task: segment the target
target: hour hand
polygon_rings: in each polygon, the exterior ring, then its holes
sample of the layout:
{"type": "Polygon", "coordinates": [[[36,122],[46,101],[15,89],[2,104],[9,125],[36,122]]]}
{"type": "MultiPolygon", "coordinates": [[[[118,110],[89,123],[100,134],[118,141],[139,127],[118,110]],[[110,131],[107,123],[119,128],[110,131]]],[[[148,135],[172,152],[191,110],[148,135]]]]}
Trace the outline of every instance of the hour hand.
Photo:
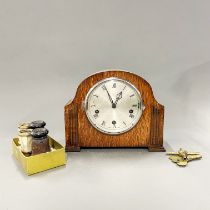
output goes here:
{"type": "Polygon", "coordinates": [[[115,104],[117,104],[117,103],[122,97],[122,91],[116,95],[116,99],[115,104]]]}

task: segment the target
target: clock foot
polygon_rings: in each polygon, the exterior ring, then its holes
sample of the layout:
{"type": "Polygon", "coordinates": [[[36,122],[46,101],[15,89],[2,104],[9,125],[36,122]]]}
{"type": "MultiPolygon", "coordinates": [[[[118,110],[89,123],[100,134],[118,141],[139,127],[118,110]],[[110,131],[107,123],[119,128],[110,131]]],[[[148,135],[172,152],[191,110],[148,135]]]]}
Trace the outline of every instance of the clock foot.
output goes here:
{"type": "Polygon", "coordinates": [[[165,152],[166,151],[164,147],[162,146],[153,146],[151,147],[152,146],[148,147],[149,152],[165,152]]]}
{"type": "Polygon", "coordinates": [[[76,146],[66,146],[65,149],[66,152],[80,152],[80,147],[76,146]]]}

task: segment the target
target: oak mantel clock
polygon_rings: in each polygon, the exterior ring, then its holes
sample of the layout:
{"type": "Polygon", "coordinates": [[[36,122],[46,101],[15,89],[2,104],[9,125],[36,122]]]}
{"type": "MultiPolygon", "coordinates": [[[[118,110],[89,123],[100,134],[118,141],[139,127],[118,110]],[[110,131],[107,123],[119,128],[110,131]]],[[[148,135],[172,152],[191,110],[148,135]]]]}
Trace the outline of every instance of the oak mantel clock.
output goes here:
{"type": "Polygon", "coordinates": [[[153,95],[152,89],[148,82],[139,76],[138,75],[120,70],[110,70],[108,71],[100,72],[90,76],[81,83],[78,88],[74,99],[69,102],[65,107],[65,123],[66,145],[66,151],[80,151],[80,148],[91,147],[113,147],[147,147],[151,151],[165,151],[163,147],[163,133],[164,111],[164,106],[158,103],[155,99],[153,95]]]}

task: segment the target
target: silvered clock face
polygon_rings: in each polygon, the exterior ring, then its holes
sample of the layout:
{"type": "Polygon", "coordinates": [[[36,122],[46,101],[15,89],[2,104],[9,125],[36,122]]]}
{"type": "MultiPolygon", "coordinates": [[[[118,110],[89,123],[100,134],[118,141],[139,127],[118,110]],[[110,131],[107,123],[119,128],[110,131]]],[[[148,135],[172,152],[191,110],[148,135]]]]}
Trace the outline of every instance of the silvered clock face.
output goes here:
{"type": "Polygon", "coordinates": [[[98,130],[105,133],[110,134],[118,134],[123,133],[131,129],[136,125],[140,118],[142,114],[144,107],[142,99],[140,94],[136,88],[132,84],[127,81],[117,78],[112,77],[101,81],[94,85],[89,91],[87,95],[85,100],[86,114],[91,124],[98,130]]]}

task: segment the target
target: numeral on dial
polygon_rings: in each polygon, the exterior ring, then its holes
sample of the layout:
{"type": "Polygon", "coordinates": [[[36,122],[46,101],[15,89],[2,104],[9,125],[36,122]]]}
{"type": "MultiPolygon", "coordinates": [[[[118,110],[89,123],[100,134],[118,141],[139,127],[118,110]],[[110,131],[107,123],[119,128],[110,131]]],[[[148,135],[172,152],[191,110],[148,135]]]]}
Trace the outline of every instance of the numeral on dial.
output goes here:
{"type": "Polygon", "coordinates": [[[117,121],[113,120],[112,123],[115,128],[116,126],[116,122],[117,121]]]}
{"type": "Polygon", "coordinates": [[[93,115],[95,119],[98,117],[99,111],[100,110],[95,110],[95,114],[93,115]]]}
{"type": "Polygon", "coordinates": [[[112,88],[116,88],[116,83],[113,83],[113,84],[112,88]]]}
{"type": "Polygon", "coordinates": [[[98,118],[98,113],[95,113],[93,116],[95,119],[98,118]]]}
{"type": "Polygon", "coordinates": [[[134,116],[131,112],[129,116],[130,118],[134,118],[134,116]]]}

